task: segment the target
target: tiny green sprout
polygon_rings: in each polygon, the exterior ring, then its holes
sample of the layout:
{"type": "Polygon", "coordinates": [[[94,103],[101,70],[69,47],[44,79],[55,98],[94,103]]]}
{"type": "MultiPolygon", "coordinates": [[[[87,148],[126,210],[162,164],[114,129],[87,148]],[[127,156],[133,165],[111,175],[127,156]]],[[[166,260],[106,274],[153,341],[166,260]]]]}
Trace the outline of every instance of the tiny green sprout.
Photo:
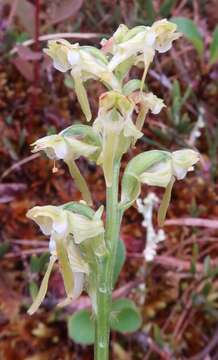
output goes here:
{"type": "MultiPolygon", "coordinates": [[[[92,306],[92,316],[95,326],[90,326],[96,332],[84,340],[89,343],[95,338],[94,351],[94,360],[109,360],[109,348],[110,328],[116,331],[126,332],[135,331],[141,326],[141,316],[136,308],[125,306],[129,300],[116,300],[116,306],[123,304],[117,318],[113,321],[114,304],[112,300],[112,291],[125,258],[125,252],[119,235],[123,214],[139,197],[142,184],[163,187],[165,191],[158,213],[159,224],[163,225],[170,199],[173,183],[184,178],[200,158],[198,152],[192,149],[185,149],[172,152],[153,150],[141,153],[133,158],[127,165],[121,180],[121,194],[119,190],[120,166],[123,155],[137,144],[137,140],[143,136],[143,124],[148,113],[157,114],[165,107],[164,102],[154,94],[144,90],[144,83],[149,67],[153,60],[156,52],[163,53],[170,49],[174,40],[180,37],[175,25],[164,18],[150,26],[137,26],[131,29],[122,23],[109,40],[102,40],[101,49],[90,46],[81,46],[77,43],[73,44],[63,39],[49,41],[48,46],[44,51],[53,61],[54,68],[71,76],[72,85],[87,121],[93,118],[86,88],[89,79],[101,81],[105,89],[99,98],[99,106],[97,116],[91,125],[74,124],[58,134],[44,137],[35,141],[33,145],[33,152],[43,151],[52,160],[63,160],[67,166],[76,186],[81,193],[81,201],[68,203],[60,206],[36,206],[27,212],[27,216],[38,224],[43,234],[49,237],[49,247],[50,257],[47,269],[38,292],[27,313],[32,314],[36,312],[46,296],[49,278],[57,261],[62,276],[67,298],[60,301],[59,306],[66,306],[79,297],[84,290],[88,293],[92,306]],[[96,212],[90,207],[93,203],[89,188],[76,163],[81,156],[102,167],[106,185],[106,210],[105,223],[102,219],[104,209],[102,205],[96,212]],[[131,79],[131,66],[144,67],[142,79],[131,79]]],[[[154,233],[150,215],[150,246],[145,253],[145,261],[151,261],[156,254],[157,242],[163,240],[163,230],[154,233]],[[154,243],[154,238],[158,233],[159,237],[154,243]]],[[[82,339],[76,333],[74,328],[72,338],[82,339]]]]}

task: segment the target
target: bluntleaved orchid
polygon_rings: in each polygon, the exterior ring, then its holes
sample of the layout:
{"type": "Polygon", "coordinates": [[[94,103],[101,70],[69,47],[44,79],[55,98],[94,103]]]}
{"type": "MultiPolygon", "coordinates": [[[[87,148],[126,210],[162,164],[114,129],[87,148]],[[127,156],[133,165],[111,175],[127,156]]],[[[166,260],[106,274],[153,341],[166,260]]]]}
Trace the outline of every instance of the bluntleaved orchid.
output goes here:
{"type": "MultiPolygon", "coordinates": [[[[118,251],[120,242],[120,228],[123,214],[138,198],[142,184],[162,187],[166,190],[159,209],[158,224],[163,225],[174,181],[183,179],[200,158],[198,152],[192,149],[187,149],[170,152],[166,151],[153,150],[141,153],[129,161],[122,176],[121,187],[121,194],[119,194],[119,181],[121,161],[123,155],[135,146],[137,140],[143,136],[143,125],[148,112],[157,115],[165,105],[162,99],[150,92],[148,84],[144,85],[146,74],[156,52],[163,53],[171,48],[173,41],[179,38],[180,34],[176,30],[176,25],[164,18],[150,26],[137,26],[131,29],[121,24],[110,40],[103,40],[101,50],[88,46],[81,46],[77,43],[73,44],[63,39],[49,41],[48,48],[44,50],[53,60],[54,67],[64,73],[69,72],[72,77],[72,86],[87,120],[91,121],[92,115],[85,86],[88,79],[99,80],[107,89],[100,95],[97,116],[92,125],[75,124],[55,135],[47,136],[34,142],[33,152],[44,151],[51,160],[61,159],[67,164],[69,171],[82,195],[83,202],[70,202],[61,206],[36,206],[26,214],[39,225],[43,234],[49,236],[50,261],[37,296],[29,310],[30,314],[34,313],[42,302],[47,292],[49,276],[56,261],[58,261],[67,296],[61,305],[66,305],[79,296],[84,289],[91,299],[93,318],[95,322],[95,360],[108,360],[112,303],[112,292],[116,278],[117,267],[120,263],[118,251]],[[86,158],[95,165],[102,165],[106,186],[106,204],[105,231],[102,219],[103,207],[101,206],[96,212],[88,206],[92,201],[88,187],[75,162],[81,156],[86,158]],[[131,79],[131,66],[141,67],[142,64],[144,68],[142,79],[131,79]]],[[[157,242],[163,239],[163,231],[155,231],[152,224],[151,203],[147,211],[150,220],[146,220],[150,228],[150,242],[145,254],[145,261],[152,261],[157,249],[157,242]],[[158,233],[160,238],[154,238],[158,233]]]]}

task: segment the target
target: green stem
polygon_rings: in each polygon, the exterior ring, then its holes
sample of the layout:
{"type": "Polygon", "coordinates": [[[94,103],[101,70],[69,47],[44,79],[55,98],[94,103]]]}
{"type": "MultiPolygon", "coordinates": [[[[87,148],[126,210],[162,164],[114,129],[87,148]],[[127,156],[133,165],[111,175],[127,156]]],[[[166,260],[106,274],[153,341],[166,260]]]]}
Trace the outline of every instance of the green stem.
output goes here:
{"type": "Polygon", "coordinates": [[[113,272],[116,255],[117,244],[119,239],[120,221],[118,206],[118,187],[120,163],[116,162],[114,165],[113,173],[112,186],[107,188],[106,221],[106,243],[108,250],[108,254],[101,260],[99,260],[98,268],[97,291],[97,308],[95,334],[95,360],[108,360],[109,354],[110,321],[110,315],[112,299],[113,281],[113,272]]]}
{"type": "Polygon", "coordinates": [[[86,182],[74,160],[72,159],[66,162],[67,164],[71,175],[74,180],[77,187],[81,193],[83,198],[87,203],[88,205],[92,205],[92,200],[90,192],[86,182]]]}

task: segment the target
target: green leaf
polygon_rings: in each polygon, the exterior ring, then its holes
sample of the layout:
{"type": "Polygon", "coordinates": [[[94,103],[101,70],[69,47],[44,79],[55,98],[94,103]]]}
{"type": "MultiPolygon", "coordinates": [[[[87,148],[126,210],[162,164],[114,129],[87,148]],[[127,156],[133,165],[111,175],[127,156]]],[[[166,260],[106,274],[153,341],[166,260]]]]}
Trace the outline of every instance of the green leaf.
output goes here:
{"type": "Polygon", "coordinates": [[[210,63],[211,65],[215,63],[217,60],[218,62],[218,27],[217,25],[213,33],[213,37],[212,41],[210,45],[210,63]]]}
{"type": "Polygon", "coordinates": [[[50,255],[48,252],[46,252],[39,256],[33,255],[30,260],[30,269],[32,273],[34,273],[43,272],[46,264],[48,263],[50,255]]]}
{"type": "Polygon", "coordinates": [[[116,256],[116,260],[114,269],[113,280],[114,285],[118,279],[120,273],[125,262],[126,258],[126,251],[124,243],[121,238],[118,242],[117,252],[116,256]]]}
{"type": "Polygon", "coordinates": [[[210,276],[211,266],[211,259],[209,255],[204,259],[204,265],[203,263],[204,271],[204,275],[206,276],[210,276]]]}
{"type": "Polygon", "coordinates": [[[34,299],[35,301],[36,296],[37,296],[39,289],[37,284],[35,284],[37,283],[33,281],[29,283],[29,291],[33,301],[34,299]]]}
{"type": "Polygon", "coordinates": [[[155,10],[153,5],[153,1],[151,0],[145,0],[144,7],[146,11],[147,15],[149,19],[149,23],[150,23],[154,22],[156,15],[155,10]]]}
{"type": "Polygon", "coordinates": [[[202,36],[195,23],[191,20],[187,18],[183,17],[174,17],[170,19],[173,22],[178,26],[178,30],[183,33],[188,40],[192,42],[193,46],[195,47],[199,54],[201,56],[204,50],[204,45],[202,36]]]}
{"type": "Polygon", "coordinates": [[[135,309],[136,307],[135,303],[131,300],[127,298],[120,298],[115,300],[114,300],[112,304],[112,313],[115,312],[117,312],[125,308],[131,308],[135,309]]]}
{"type": "Polygon", "coordinates": [[[208,297],[208,296],[212,289],[212,284],[209,282],[205,283],[205,284],[202,290],[202,294],[206,297],[208,297]]]}
{"type": "Polygon", "coordinates": [[[192,247],[192,256],[196,259],[199,255],[199,245],[196,243],[194,243],[192,247]]]}
{"type": "Polygon", "coordinates": [[[111,328],[113,330],[118,331],[122,333],[131,333],[137,331],[140,327],[142,323],[142,319],[140,314],[138,310],[133,301],[130,300],[125,298],[121,298],[114,301],[112,305],[112,310],[110,322],[111,328]]]}
{"type": "Polygon", "coordinates": [[[190,267],[190,272],[193,274],[197,273],[196,272],[196,261],[193,257],[191,260],[190,267]]]}
{"type": "Polygon", "coordinates": [[[68,319],[68,334],[71,339],[78,343],[85,345],[94,344],[95,332],[94,322],[91,318],[91,314],[86,310],[82,310],[75,313],[71,316],[68,319]]]}
{"type": "Polygon", "coordinates": [[[2,242],[4,243],[0,244],[0,258],[1,258],[9,251],[10,247],[10,243],[8,242],[2,242]]]}
{"type": "Polygon", "coordinates": [[[154,324],[154,338],[156,343],[162,348],[164,347],[164,342],[161,335],[161,331],[158,325],[156,324],[154,324]]]}
{"type": "Polygon", "coordinates": [[[162,16],[163,17],[168,17],[170,14],[173,7],[176,2],[176,0],[165,0],[163,4],[161,5],[160,9],[160,13],[162,16]]]}

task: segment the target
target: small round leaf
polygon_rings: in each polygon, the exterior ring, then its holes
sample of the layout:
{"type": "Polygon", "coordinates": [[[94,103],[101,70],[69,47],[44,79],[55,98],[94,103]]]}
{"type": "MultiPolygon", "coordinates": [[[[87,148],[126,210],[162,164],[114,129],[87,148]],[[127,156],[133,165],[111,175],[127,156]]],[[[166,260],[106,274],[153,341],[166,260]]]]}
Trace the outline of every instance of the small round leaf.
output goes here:
{"type": "Polygon", "coordinates": [[[112,312],[110,322],[112,330],[114,330],[118,331],[122,333],[130,333],[134,332],[140,328],[142,321],[141,316],[137,308],[134,303],[131,300],[123,298],[124,299],[119,299],[114,302],[112,306],[112,312]]]}
{"type": "Polygon", "coordinates": [[[91,318],[91,314],[86,310],[82,310],[75,313],[70,317],[68,319],[68,334],[71,339],[78,343],[85,345],[93,344],[94,343],[95,333],[94,322],[91,318]]]}

